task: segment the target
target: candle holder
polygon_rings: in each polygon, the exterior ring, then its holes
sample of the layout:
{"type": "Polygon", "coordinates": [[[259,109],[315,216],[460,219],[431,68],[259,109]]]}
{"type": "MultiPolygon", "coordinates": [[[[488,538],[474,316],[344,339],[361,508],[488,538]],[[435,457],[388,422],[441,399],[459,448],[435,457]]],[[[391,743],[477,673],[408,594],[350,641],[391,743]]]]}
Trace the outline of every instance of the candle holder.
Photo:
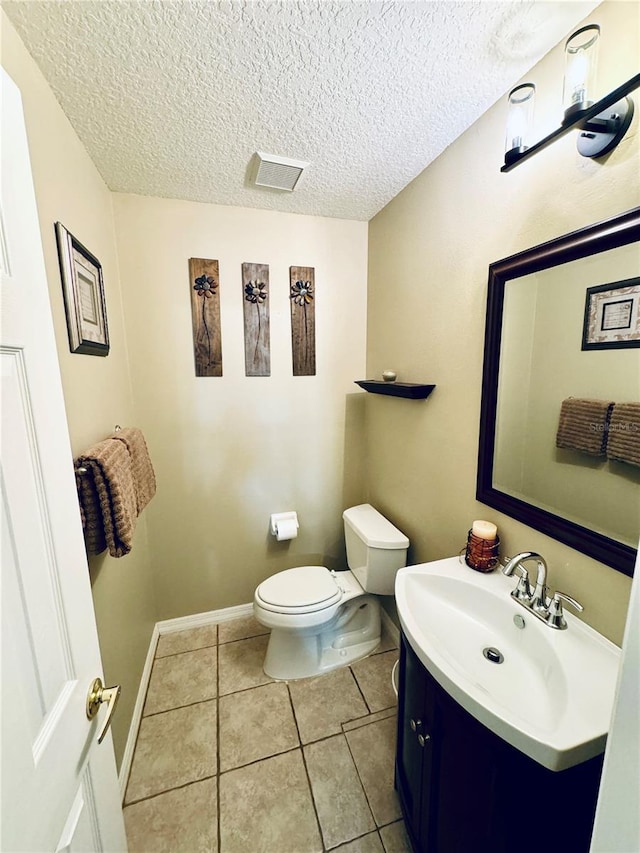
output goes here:
{"type": "Polygon", "coordinates": [[[499,549],[500,541],[499,536],[491,540],[484,539],[474,535],[471,528],[468,533],[464,559],[467,566],[477,571],[488,573],[494,570],[499,562],[499,549]]]}

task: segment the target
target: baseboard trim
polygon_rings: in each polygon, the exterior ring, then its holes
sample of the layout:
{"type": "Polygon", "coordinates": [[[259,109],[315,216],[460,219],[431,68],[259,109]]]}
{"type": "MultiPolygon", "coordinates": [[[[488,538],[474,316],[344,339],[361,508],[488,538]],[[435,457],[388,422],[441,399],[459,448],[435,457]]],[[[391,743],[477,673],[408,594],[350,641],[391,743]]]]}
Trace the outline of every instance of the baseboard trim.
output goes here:
{"type": "Polygon", "coordinates": [[[126,789],[128,782],[139,728],[142,718],[143,709],[159,636],[158,625],[157,622],[153,628],[148,650],[140,681],[138,692],[123,756],[119,774],[119,782],[122,802],[124,803],[126,789]]]}
{"type": "Polygon", "coordinates": [[[253,610],[252,603],[241,605],[158,622],[154,625],[137,695],[128,736],[119,773],[119,782],[122,802],[124,802],[125,793],[129,778],[134,751],[139,729],[142,719],[143,710],[159,637],[163,635],[229,621],[233,619],[252,614],[253,610]]]}
{"type": "Polygon", "coordinates": [[[232,620],[233,619],[252,614],[253,610],[252,603],[241,605],[210,611],[158,622],[156,625],[160,635],[201,627],[211,624],[215,624],[232,620]]]}

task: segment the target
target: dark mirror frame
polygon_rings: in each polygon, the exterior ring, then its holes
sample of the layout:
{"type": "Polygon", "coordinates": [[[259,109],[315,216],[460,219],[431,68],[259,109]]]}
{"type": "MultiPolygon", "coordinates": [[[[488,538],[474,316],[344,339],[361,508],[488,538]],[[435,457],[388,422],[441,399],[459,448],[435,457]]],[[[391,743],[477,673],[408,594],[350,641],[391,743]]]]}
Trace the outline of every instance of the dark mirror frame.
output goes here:
{"type": "Polygon", "coordinates": [[[499,372],[505,284],[511,280],[618,247],[640,241],[640,206],[614,217],[560,237],[489,265],[488,295],[486,319],[476,499],[627,575],[632,576],[636,555],[635,549],[611,538],[496,489],[493,484],[493,471],[499,372]]]}

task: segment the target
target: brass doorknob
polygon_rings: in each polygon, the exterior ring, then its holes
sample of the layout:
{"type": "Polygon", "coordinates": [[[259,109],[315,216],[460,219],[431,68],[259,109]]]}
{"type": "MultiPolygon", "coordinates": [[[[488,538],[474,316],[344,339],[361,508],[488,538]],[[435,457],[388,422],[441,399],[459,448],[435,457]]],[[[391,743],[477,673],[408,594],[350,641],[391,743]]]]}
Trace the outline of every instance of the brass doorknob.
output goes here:
{"type": "Polygon", "coordinates": [[[87,698],[86,709],[87,718],[91,720],[95,717],[101,704],[106,702],[107,706],[107,713],[101,728],[98,734],[98,744],[102,743],[111,722],[121,691],[120,685],[116,685],[112,687],[104,687],[100,678],[96,678],[91,685],[89,691],[87,698]]]}

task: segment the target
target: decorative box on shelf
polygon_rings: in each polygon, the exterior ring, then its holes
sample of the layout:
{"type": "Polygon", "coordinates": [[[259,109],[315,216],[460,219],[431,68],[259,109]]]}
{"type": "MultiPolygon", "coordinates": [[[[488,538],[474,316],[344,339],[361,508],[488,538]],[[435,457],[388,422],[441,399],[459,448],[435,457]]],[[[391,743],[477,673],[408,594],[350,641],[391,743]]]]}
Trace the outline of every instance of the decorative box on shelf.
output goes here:
{"type": "Polygon", "coordinates": [[[357,380],[354,382],[368,392],[412,399],[426,399],[436,387],[435,385],[408,383],[394,381],[372,380],[357,380]]]}

